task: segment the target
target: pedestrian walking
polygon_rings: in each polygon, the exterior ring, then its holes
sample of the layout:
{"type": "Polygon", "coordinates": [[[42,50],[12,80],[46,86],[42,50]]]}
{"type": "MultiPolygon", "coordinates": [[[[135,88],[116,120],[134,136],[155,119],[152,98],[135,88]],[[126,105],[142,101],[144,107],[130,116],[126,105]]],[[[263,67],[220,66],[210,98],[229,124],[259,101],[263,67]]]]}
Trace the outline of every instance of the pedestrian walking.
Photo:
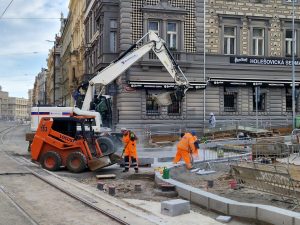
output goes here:
{"type": "Polygon", "coordinates": [[[192,162],[191,158],[192,154],[195,150],[194,139],[193,135],[190,133],[185,133],[177,145],[177,152],[175,157],[173,161],[173,163],[177,163],[182,159],[184,160],[187,169],[191,169],[192,167],[192,162]]]}
{"type": "Polygon", "coordinates": [[[123,135],[124,150],[123,151],[124,155],[125,169],[124,168],[123,172],[128,172],[130,167],[130,166],[134,167],[135,172],[138,173],[137,151],[136,144],[137,137],[134,132],[125,128],[121,128],[121,131],[123,135]]]}
{"type": "Polygon", "coordinates": [[[216,119],[213,113],[211,111],[209,121],[210,128],[214,128],[216,124],[216,119]]]}

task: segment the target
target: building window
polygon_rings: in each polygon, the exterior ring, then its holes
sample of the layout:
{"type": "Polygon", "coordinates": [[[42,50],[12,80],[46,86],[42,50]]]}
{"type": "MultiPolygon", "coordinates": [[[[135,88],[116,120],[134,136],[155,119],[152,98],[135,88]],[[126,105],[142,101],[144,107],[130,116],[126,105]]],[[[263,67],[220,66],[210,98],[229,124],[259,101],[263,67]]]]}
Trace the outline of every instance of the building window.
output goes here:
{"type": "Polygon", "coordinates": [[[146,96],[146,114],[149,115],[155,115],[160,114],[159,110],[159,106],[153,97],[153,95],[149,93],[147,93],[146,96]]]}
{"type": "Polygon", "coordinates": [[[234,27],[224,27],[224,54],[227,55],[231,55],[236,54],[236,28],[234,27]]]}
{"type": "Polygon", "coordinates": [[[181,113],[181,102],[174,99],[173,101],[172,99],[172,104],[168,106],[168,114],[171,115],[180,115],[181,113]]]}
{"type": "Polygon", "coordinates": [[[256,56],[263,56],[264,54],[264,29],[260,28],[253,28],[252,48],[252,54],[256,56]]]}
{"type": "Polygon", "coordinates": [[[89,40],[91,40],[93,36],[93,19],[92,15],[89,19],[89,40]]]}
{"type": "Polygon", "coordinates": [[[112,53],[116,53],[117,51],[117,20],[113,19],[114,20],[110,20],[110,52],[112,53]]]}
{"type": "Polygon", "coordinates": [[[148,31],[152,31],[158,35],[159,37],[159,32],[160,34],[159,29],[159,21],[149,21],[148,26],[148,31]]]}
{"type": "Polygon", "coordinates": [[[177,42],[178,38],[178,32],[177,23],[173,22],[168,22],[167,25],[167,43],[168,47],[172,50],[172,49],[175,50],[178,48],[177,42]]]}
{"type": "Polygon", "coordinates": [[[286,110],[287,112],[291,112],[292,110],[292,94],[290,93],[286,93],[286,110]]]}
{"type": "MultiPolygon", "coordinates": [[[[292,112],[293,108],[292,92],[292,89],[290,88],[286,88],[286,111],[288,112],[292,112]]],[[[295,99],[295,111],[298,112],[298,99],[299,91],[297,90],[294,91],[296,92],[295,99]]]]}
{"type": "Polygon", "coordinates": [[[235,92],[225,92],[224,95],[224,112],[236,112],[237,110],[237,93],[235,92]]]}
{"type": "Polygon", "coordinates": [[[256,96],[255,88],[254,87],[253,98],[253,111],[256,111],[256,98],[257,98],[258,102],[257,100],[257,110],[260,111],[265,111],[266,109],[266,93],[260,93],[260,91],[258,91],[257,97],[256,96]]]}
{"type": "MultiPolygon", "coordinates": [[[[293,31],[291,30],[286,30],[285,35],[286,35],[285,38],[285,44],[286,52],[286,56],[292,56],[293,42],[293,31]]],[[[296,32],[294,33],[295,45],[294,53],[296,56],[296,48],[297,44],[296,46],[297,41],[296,36],[296,32]]]]}

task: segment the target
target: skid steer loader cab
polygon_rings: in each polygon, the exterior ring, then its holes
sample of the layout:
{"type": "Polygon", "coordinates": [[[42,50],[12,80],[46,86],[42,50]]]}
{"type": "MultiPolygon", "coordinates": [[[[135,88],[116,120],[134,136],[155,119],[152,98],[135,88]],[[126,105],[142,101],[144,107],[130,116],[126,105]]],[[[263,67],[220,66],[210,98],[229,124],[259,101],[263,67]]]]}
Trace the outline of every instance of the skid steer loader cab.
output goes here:
{"type": "Polygon", "coordinates": [[[117,162],[117,158],[114,154],[106,155],[102,153],[93,131],[92,124],[93,117],[85,116],[76,116],[78,117],[60,118],[42,118],[37,131],[34,137],[31,147],[31,155],[33,160],[40,162],[42,166],[46,169],[54,171],[59,169],[61,167],[65,167],[72,172],[81,172],[87,168],[94,170],[102,168],[113,164],[117,162]]]}

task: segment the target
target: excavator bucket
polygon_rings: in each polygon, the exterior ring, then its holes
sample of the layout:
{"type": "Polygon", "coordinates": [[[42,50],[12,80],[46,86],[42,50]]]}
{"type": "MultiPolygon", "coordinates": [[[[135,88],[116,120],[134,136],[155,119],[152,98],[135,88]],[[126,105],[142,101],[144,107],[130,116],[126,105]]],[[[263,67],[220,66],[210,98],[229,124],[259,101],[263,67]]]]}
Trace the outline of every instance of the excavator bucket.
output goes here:
{"type": "Polygon", "coordinates": [[[157,103],[158,105],[163,106],[167,106],[172,104],[172,101],[171,96],[172,92],[166,92],[161,94],[155,95],[153,97],[157,103]]]}

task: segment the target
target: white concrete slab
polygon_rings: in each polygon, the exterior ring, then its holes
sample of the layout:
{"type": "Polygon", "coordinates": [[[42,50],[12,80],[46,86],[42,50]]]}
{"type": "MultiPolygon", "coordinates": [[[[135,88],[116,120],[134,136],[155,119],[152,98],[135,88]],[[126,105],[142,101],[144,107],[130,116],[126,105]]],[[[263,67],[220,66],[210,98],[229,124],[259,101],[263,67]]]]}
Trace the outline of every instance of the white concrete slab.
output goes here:
{"type": "Polygon", "coordinates": [[[192,211],[191,210],[189,214],[180,215],[175,217],[171,217],[163,215],[160,213],[161,207],[160,202],[156,202],[148,201],[133,199],[123,199],[123,200],[144,210],[150,212],[156,216],[161,218],[161,224],[172,225],[180,225],[184,224],[195,225],[200,225],[199,221],[201,221],[201,225],[221,225],[224,223],[221,223],[211,218],[201,214],[192,211]]]}

